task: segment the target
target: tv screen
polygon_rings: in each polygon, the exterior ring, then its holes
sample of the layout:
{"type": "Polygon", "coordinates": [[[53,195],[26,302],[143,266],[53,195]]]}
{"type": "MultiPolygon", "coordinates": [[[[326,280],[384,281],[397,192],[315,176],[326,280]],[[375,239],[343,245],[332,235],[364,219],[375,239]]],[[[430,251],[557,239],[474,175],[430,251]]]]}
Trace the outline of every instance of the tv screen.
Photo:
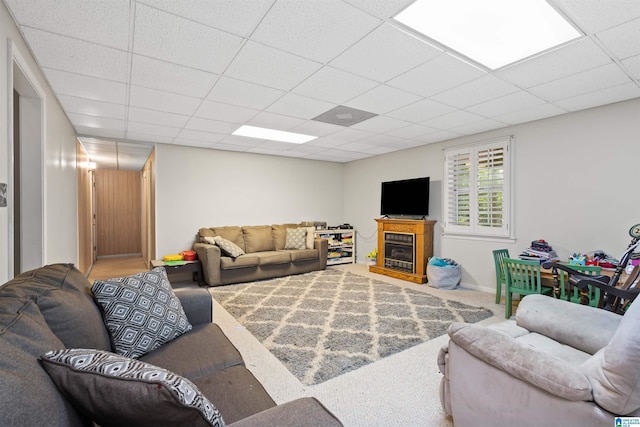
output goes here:
{"type": "Polygon", "coordinates": [[[428,177],[382,182],[381,193],[381,214],[388,216],[427,216],[429,213],[429,189],[430,177],[428,177]]]}

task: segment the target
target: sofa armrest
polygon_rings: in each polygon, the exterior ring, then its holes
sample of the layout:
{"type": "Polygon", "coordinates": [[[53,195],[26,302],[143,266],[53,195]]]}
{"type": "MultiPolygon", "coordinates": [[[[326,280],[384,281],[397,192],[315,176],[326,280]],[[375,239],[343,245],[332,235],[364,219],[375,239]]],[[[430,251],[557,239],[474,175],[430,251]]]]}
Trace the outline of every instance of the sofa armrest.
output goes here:
{"type": "Polygon", "coordinates": [[[591,385],[586,375],[575,366],[557,357],[531,347],[517,340],[502,332],[479,325],[455,322],[449,327],[448,333],[452,341],[471,355],[519,379],[566,400],[577,401],[588,401],[593,399],[591,385]]]}
{"type": "Polygon", "coordinates": [[[316,399],[311,397],[307,397],[294,400],[268,409],[233,423],[228,427],[298,427],[303,425],[306,427],[338,427],[344,425],[316,399]]]}
{"type": "Polygon", "coordinates": [[[214,286],[222,284],[220,263],[221,255],[221,251],[218,246],[205,243],[198,243],[193,244],[193,250],[195,250],[202,265],[204,281],[210,286],[214,286]]]}
{"type": "Polygon", "coordinates": [[[615,332],[623,316],[608,311],[553,298],[541,295],[528,295],[521,300],[516,313],[516,320],[518,325],[532,332],[536,332],[563,344],[576,348],[590,354],[594,354],[600,349],[606,346],[615,332]]]}
{"type": "Polygon", "coordinates": [[[174,293],[179,299],[190,323],[193,325],[205,323],[211,323],[213,318],[213,306],[212,297],[206,289],[202,288],[175,288],[174,293]]]}
{"type": "Polygon", "coordinates": [[[328,239],[318,237],[314,239],[314,248],[319,250],[320,261],[321,265],[320,266],[322,270],[326,268],[328,252],[328,239]]]}

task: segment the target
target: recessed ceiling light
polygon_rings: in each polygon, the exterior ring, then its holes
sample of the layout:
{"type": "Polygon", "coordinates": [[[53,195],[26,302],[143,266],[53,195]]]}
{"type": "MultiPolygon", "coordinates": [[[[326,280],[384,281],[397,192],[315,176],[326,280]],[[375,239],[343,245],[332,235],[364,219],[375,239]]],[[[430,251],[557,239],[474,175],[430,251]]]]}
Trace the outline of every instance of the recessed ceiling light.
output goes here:
{"type": "Polygon", "coordinates": [[[445,0],[418,0],[393,18],[397,21],[483,65],[495,69],[528,57],[576,38],[581,35],[568,21],[544,0],[445,0]]]}
{"type": "Polygon", "coordinates": [[[308,142],[317,138],[318,137],[308,135],[283,131],[276,130],[265,128],[243,125],[231,134],[235,135],[282,142],[300,144],[308,142]]]}

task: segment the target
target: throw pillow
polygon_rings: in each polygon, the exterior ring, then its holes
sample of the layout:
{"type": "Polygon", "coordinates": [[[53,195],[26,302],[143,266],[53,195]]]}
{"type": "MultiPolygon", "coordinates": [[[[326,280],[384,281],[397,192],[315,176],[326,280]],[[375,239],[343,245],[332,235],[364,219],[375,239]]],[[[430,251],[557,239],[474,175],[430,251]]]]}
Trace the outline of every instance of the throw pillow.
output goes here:
{"type": "Polygon", "coordinates": [[[303,227],[297,228],[290,228],[286,229],[286,234],[285,249],[306,249],[307,247],[306,241],[307,233],[307,229],[303,227]]]}
{"type": "Polygon", "coordinates": [[[237,258],[237,257],[245,254],[244,250],[234,243],[220,236],[216,236],[212,238],[206,238],[208,243],[217,245],[225,255],[233,258],[237,258]]]}
{"type": "Polygon", "coordinates": [[[163,266],[153,270],[119,278],[95,281],[91,288],[94,298],[102,309],[104,320],[116,352],[122,356],[137,358],[155,349],[192,329],[180,302],[174,293],[168,280],[163,266]]]}
{"type": "Polygon", "coordinates": [[[306,249],[313,249],[315,244],[315,228],[313,227],[305,227],[307,231],[306,245],[306,249]]]}
{"type": "Polygon", "coordinates": [[[167,370],[150,364],[104,351],[91,349],[64,349],[45,353],[40,358],[42,365],[61,392],[73,402],[76,407],[91,416],[92,420],[102,426],[174,426],[178,425],[201,426],[224,426],[224,421],[219,412],[191,381],[167,370]]]}

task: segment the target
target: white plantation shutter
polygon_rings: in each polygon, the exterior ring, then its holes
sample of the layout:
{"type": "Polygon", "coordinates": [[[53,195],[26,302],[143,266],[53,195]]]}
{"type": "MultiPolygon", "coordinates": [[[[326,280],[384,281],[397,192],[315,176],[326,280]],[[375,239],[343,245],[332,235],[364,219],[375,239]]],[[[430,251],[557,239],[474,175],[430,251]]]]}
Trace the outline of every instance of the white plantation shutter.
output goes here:
{"type": "Polygon", "coordinates": [[[446,185],[444,190],[445,224],[445,233],[463,234],[487,236],[509,237],[510,205],[509,167],[510,159],[509,151],[511,138],[507,137],[471,146],[449,149],[445,151],[445,167],[446,185]]]}

